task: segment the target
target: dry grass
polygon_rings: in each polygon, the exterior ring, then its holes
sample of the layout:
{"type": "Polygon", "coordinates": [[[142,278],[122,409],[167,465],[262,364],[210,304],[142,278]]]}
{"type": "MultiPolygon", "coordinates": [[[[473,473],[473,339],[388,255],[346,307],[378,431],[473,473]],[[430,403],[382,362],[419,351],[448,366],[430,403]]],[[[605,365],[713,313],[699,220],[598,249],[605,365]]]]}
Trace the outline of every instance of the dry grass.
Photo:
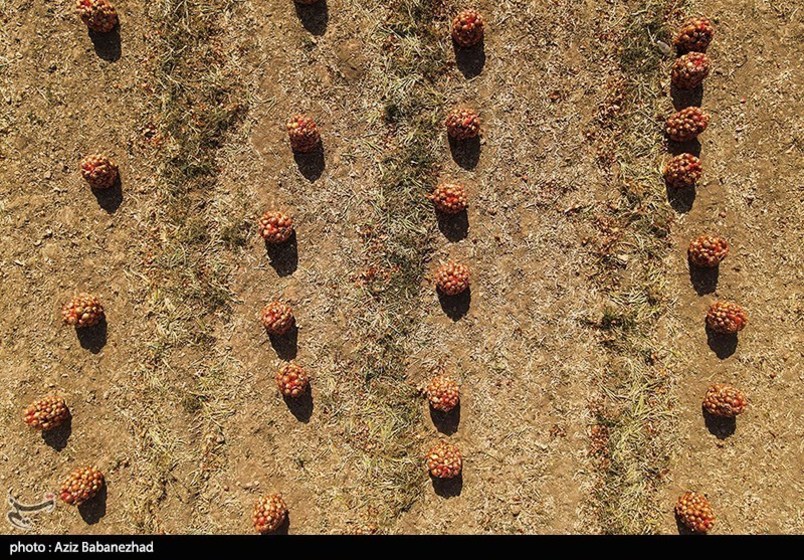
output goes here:
{"type": "Polygon", "coordinates": [[[420,493],[424,477],[416,436],[422,421],[419,401],[414,390],[405,380],[409,359],[409,339],[421,315],[422,302],[420,289],[434,234],[425,197],[434,185],[437,148],[431,140],[437,133],[441,118],[443,98],[437,91],[438,72],[443,68],[442,53],[438,47],[434,26],[434,4],[427,0],[402,0],[390,4],[386,19],[377,30],[377,40],[385,45],[382,65],[372,76],[371,88],[381,98],[383,123],[387,136],[385,155],[376,163],[381,172],[366,194],[371,203],[372,214],[364,225],[364,268],[378,272],[365,284],[365,306],[356,321],[366,344],[360,351],[359,375],[365,385],[366,403],[355,411],[355,421],[366,427],[369,451],[364,460],[364,480],[371,481],[367,486],[368,500],[374,503],[379,526],[387,527],[415,502],[420,493]]]}
{"type": "Polygon", "coordinates": [[[659,100],[662,54],[655,41],[670,43],[668,19],[682,3],[655,0],[637,5],[633,3],[622,32],[619,68],[621,79],[606,105],[601,108],[601,119],[616,143],[617,180],[621,197],[609,206],[604,224],[616,224],[616,229],[605,227],[599,261],[601,288],[608,301],[600,325],[600,339],[609,359],[600,381],[600,399],[592,405],[598,424],[607,427],[608,447],[599,460],[602,475],[596,492],[597,516],[604,531],[618,533],[656,532],[662,507],[655,502],[654,496],[665,474],[675,430],[670,399],[670,378],[662,361],[669,359],[669,351],[656,335],[667,304],[664,262],[669,248],[668,238],[673,217],[665,198],[664,185],[659,172],[663,145],[657,114],[660,109],[659,100]]]}
{"type": "Polygon", "coordinates": [[[221,40],[222,25],[239,8],[238,2],[214,1],[189,4],[186,0],[170,0],[151,6],[148,15],[160,31],[154,46],[152,105],[148,112],[163,140],[157,171],[160,177],[154,212],[149,216],[153,257],[148,273],[150,288],[148,307],[154,319],[154,337],[148,342],[149,355],[140,374],[145,382],[145,396],[130,419],[140,434],[137,462],[145,467],[140,477],[152,483],[134,502],[131,515],[138,531],[152,532],[183,524],[189,531],[205,531],[209,526],[186,520],[186,515],[200,506],[193,503],[201,496],[216,448],[222,441],[219,428],[222,418],[231,413],[220,392],[235,381],[236,371],[230,357],[207,350],[215,344],[220,326],[230,315],[233,296],[229,287],[230,270],[221,254],[231,233],[222,230],[223,215],[211,201],[217,193],[218,151],[246,110],[248,101],[235,62],[221,40]],[[159,517],[152,514],[168,496],[189,503],[183,513],[169,507],[159,517]]]}

